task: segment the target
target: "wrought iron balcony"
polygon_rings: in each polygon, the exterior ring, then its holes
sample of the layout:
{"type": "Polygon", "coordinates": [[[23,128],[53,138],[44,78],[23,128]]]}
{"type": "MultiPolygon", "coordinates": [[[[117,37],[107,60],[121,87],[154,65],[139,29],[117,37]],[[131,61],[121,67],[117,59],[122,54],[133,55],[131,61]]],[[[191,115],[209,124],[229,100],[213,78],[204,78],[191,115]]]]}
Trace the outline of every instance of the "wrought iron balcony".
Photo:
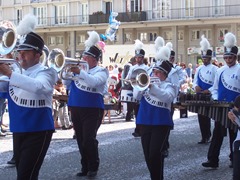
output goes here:
{"type": "MultiPolygon", "coordinates": [[[[214,19],[225,17],[240,17],[240,4],[236,5],[220,6],[217,7],[215,6],[209,7],[196,7],[191,9],[181,8],[161,10],[156,11],[150,10],[152,11],[130,12],[118,12],[117,20],[123,23],[126,22],[150,21],[182,20],[195,19],[203,19],[216,18],[214,19]]],[[[73,26],[90,24],[94,24],[109,23],[109,14],[105,14],[101,13],[101,14],[84,15],[70,16],[59,17],[59,16],[54,17],[38,18],[38,27],[43,27],[66,26],[73,26]]],[[[21,21],[16,19],[11,21],[17,25],[21,21]]]]}
{"type": "Polygon", "coordinates": [[[131,22],[146,21],[147,19],[147,13],[146,11],[143,11],[139,12],[131,12],[123,13],[119,13],[116,19],[120,21],[121,22],[131,22]]]}
{"type": "MultiPolygon", "coordinates": [[[[148,14],[144,11],[140,12],[132,12],[122,13],[118,13],[118,16],[116,18],[118,21],[123,22],[131,22],[142,21],[146,21],[147,19],[146,14],[148,14]]],[[[108,23],[109,21],[109,14],[92,14],[94,15],[89,15],[89,24],[95,24],[104,23],[108,23]]]]}

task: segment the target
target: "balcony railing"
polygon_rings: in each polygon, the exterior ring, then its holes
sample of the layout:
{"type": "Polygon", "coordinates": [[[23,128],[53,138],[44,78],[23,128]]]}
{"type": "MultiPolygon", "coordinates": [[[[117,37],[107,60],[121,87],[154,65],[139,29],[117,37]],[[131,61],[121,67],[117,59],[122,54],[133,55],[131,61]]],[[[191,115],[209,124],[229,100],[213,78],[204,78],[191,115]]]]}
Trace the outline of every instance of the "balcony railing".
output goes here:
{"type": "MultiPolygon", "coordinates": [[[[146,15],[147,13],[143,11],[141,12],[134,12],[122,13],[118,13],[118,15],[116,19],[121,22],[131,22],[142,21],[146,21],[147,19],[146,15]]],[[[89,24],[95,24],[104,23],[108,23],[109,21],[109,14],[101,14],[99,15],[95,14],[93,15],[89,15],[89,24]]]]}
{"type": "Polygon", "coordinates": [[[121,22],[131,22],[146,21],[147,19],[147,13],[146,11],[143,11],[139,12],[131,12],[123,13],[119,13],[116,19],[117,19],[121,22]]]}
{"type": "MultiPolygon", "coordinates": [[[[163,11],[152,11],[130,12],[119,12],[116,18],[119,21],[123,23],[126,22],[149,21],[154,21],[177,20],[186,20],[190,19],[209,18],[227,17],[240,16],[240,4],[238,5],[234,5],[213,7],[197,7],[190,9],[179,8],[177,9],[171,9],[163,11]]],[[[43,27],[62,26],[60,25],[69,26],[73,26],[87,24],[94,24],[109,23],[109,14],[100,14],[98,15],[71,16],[59,17],[48,17],[44,19],[39,19],[39,27],[45,26],[43,27]]],[[[19,22],[19,20],[12,20],[17,25],[19,22]]]]}
{"type": "Polygon", "coordinates": [[[109,14],[92,14],[94,15],[89,15],[89,24],[93,24],[108,23],[109,21],[109,14]]]}

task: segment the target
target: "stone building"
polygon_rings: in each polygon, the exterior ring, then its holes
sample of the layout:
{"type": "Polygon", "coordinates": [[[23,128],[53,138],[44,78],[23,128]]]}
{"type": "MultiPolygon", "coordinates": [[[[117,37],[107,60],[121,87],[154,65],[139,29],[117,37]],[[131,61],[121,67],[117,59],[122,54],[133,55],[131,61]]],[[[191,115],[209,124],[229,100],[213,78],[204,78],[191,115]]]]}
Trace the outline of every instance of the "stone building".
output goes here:
{"type": "Polygon", "coordinates": [[[103,35],[108,27],[110,11],[118,12],[117,20],[121,22],[116,34],[115,41],[106,40],[106,51],[103,55],[103,64],[109,64],[110,60],[114,60],[118,63],[127,61],[134,53],[133,43],[135,39],[139,39],[144,43],[144,47],[148,58],[154,57],[153,43],[157,36],[162,36],[166,42],[172,42],[177,55],[177,61],[182,62],[196,64],[200,57],[199,50],[199,43],[203,34],[207,37],[218,60],[222,62],[223,44],[223,38],[225,33],[230,32],[234,33],[239,41],[240,35],[240,2],[237,0],[172,0],[0,0],[0,20],[10,20],[17,26],[19,22],[25,14],[32,13],[38,17],[38,24],[35,31],[41,35],[45,41],[48,49],[61,48],[67,57],[75,57],[75,55],[81,53],[84,49],[84,41],[88,38],[87,31],[94,30],[103,35]]]}

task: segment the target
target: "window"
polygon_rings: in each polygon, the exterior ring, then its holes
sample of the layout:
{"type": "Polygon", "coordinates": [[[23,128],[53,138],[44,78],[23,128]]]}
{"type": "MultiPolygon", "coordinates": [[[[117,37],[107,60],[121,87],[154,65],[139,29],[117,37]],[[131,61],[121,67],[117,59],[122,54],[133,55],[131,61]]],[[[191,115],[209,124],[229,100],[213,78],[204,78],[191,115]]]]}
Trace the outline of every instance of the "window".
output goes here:
{"type": "Polygon", "coordinates": [[[120,38],[118,32],[115,36],[114,40],[116,43],[119,39],[120,38]]]}
{"type": "Polygon", "coordinates": [[[171,41],[172,39],[172,31],[164,31],[163,33],[163,37],[165,41],[171,41]]]}
{"type": "Polygon", "coordinates": [[[51,36],[49,37],[48,38],[48,45],[51,46],[55,45],[55,37],[51,36]]]}
{"type": "Polygon", "coordinates": [[[206,36],[205,37],[209,40],[212,39],[211,32],[211,30],[202,30],[202,34],[206,36]]]}
{"type": "Polygon", "coordinates": [[[47,15],[46,8],[45,6],[43,7],[35,7],[34,10],[34,15],[37,16],[38,21],[38,25],[46,25],[47,23],[47,17],[46,19],[47,15]]]}
{"type": "Polygon", "coordinates": [[[220,42],[224,42],[224,36],[227,32],[228,34],[228,29],[220,29],[219,32],[218,39],[220,42]]]}
{"type": "Polygon", "coordinates": [[[56,11],[56,13],[55,18],[56,16],[56,22],[57,20],[56,24],[66,24],[67,22],[67,9],[66,5],[60,5],[55,7],[56,11]]]}
{"type": "Polygon", "coordinates": [[[31,0],[31,3],[37,3],[42,2],[46,2],[48,0],[31,0]]]}
{"type": "Polygon", "coordinates": [[[22,4],[22,0],[14,0],[14,4],[22,4]]]}
{"type": "Polygon", "coordinates": [[[183,40],[184,36],[184,32],[182,31],[178,31],[178,40],[183,40]]]}
{"type": "Polygon", "coordinates": [[[147,33],[140,33],[139,35],[140,37],[138,38],[142,41],[147,41],[147,33]]]}
{"type": "Polygon", "coordinates": [[[124,2],[125,10],[125,12],[137,12],[142,11],[142,0],[124,0],[125,4],[124,2]]]}
{"type": "Polygon", "coordinates": [[[240,37],[240,28],[237,28],[237,37],[240,37]]]}
{"type": "Polygon", "coordinates": [[[214,6],[213,12],[214,10],[213,14],[216,15],[224,15],[224,10],[225,6],[224,8],[225,4],[224,6],[224,0],[214,0],[213,3],[213,8],[214,6]]]}
{"type": "Polygon", "coordinates": [[[124,40],[126,41],[124,42],[132,42],[131,34],[130,33],[126,33],[125,36],[124,40]]]}
{"type": "Polygon", "coordinates": [[[198,30],[192,30],[192,34],[190,35],[192,35],[191,40],[196,40],[200,39],[200,31],[198,30]]]}
{"type": "Polygon", "coordinates": [[[17,23],[19,23],[22,19],[22,9],[17,9],[16,11],[16,15],[17,23]]]}
{"type": "Polygon", "coordinates": [[[112,2],[107,2],[103,1],[103,12],[106,14],[110,14],[111,11],[112,13],[112,2]]]}
{"type": "Polygon", "coordinates": [[[184,16],[187,17],[193,17],[194,15],[194,0],[185,0],[184,3],[184,16]]]}
{"type": "Polygon", "coordinates": [[[78,38],[77,42],[79,46],[80,45],[84,43],[86,38],[85,39],[85,35],[79,35],[78,38]]]}
{"type": "Polygon", "coordinates": [[[149,33],[149,41],[155,41],[155,40],[157,37],[157,33],[149,33]]]}
{"type": "Polygon", "coordinates": [[[170,16],[170,9],[171,7],[170,2],[172,1],[168,0],[153,0],[152,4],[153,14],[153,19],[169,18],[170,16]]]}
{"type": "Polygon", "coordinates": [[[56,45],[62,45],[63,43],[63,36],[57,36],[56,39],[56,45]]]}
{"type": "Polygon", "coordinates": [[[82,21],[83,23],[87,23],[88,21],[88,4],[87,3],[83,3],[82,6],[82,21]]]}

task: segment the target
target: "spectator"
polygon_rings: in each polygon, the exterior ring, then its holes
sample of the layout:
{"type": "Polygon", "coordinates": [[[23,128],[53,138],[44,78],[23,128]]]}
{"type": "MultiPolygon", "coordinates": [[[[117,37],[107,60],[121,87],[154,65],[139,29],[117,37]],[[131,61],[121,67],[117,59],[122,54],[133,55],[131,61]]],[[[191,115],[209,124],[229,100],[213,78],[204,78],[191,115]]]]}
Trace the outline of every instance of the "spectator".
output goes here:
{"type": "MultiPolygon", "coordinates": [[[[126,110],[127,108],[126,112],[125,121],[131,121],[132,117],[133,119],[134,107],[134,103],[136,102],[130,102],[131,98],[128,98],[130,100],[128,100],[124,98],[126,97],[122,95],[126,95],[128,97],[127,94],[131,92],[132,92],[133,89],[130,83],[126,83],[123,81],[121,81],[121,97],[123,97],[124,99],[119,100],[124,102],[122,103],[126,103],[126,110]],[[128,93],[125,93],[126,92],[128,93]]],[[[122,75],[122,79],[124,79],[126,78],[131,67],[137,63],[136,59],[134,58],[136,57],[132,57],[127,64],[124,65],[124,69],[122,75]]]]}
{"type": "MultiPolygon", "coordinates": [[[[149,66],[145,65],[143,61],[144,60],[145,52],[142,48],[143,43],[139,40],[135,40],[135,54],[136,64],[130,67],[128,74],[126,78],[127,79],[131,79],[134,71],[140,69],[145,70],[147,72],[149,70],[149,66]]],[[[136,123],[136,128],[135,128],[133,133],[131,134],[135,137],[140,137],[140,125],[137,125],[136,123]]],[[[137,118],[138,111],[139,107],[139,103],[138,102],[134,102],[132,103],[133,107],[132,108],[134,109],[135,117],[137,118]]],[[[130,117],[126,117],[126,121],[128,119],[129,121],[129,118],[130,117]]],[[[130,118],[131,120],[131,117],[130,118]]]]}
{"type": "Polygon", "coordinates": [[[186,73],[187,71],[188,78],[193,79],[193,70],[192,65],[193,64],[189,63],[187,68],[186,69],[186,73]]]}
{"type": "MultiPolygon", "coordinates": [[[[61,100],[61,99],[56,102],[56,106],[58,106],[55,111],[56,114],[54,114],[55,120],[57,122],[59,121],[56,119],[59,119],[61,124],[61,129],[64,130],[71,129],[73,127],[69,117],[67,104],[65,100],[61,100]]],[[[63,84],[61,80],[58,80],[55,86],[55,89],[54,94],[61,95],[66,95],[66,89],[63,84]]]]}

